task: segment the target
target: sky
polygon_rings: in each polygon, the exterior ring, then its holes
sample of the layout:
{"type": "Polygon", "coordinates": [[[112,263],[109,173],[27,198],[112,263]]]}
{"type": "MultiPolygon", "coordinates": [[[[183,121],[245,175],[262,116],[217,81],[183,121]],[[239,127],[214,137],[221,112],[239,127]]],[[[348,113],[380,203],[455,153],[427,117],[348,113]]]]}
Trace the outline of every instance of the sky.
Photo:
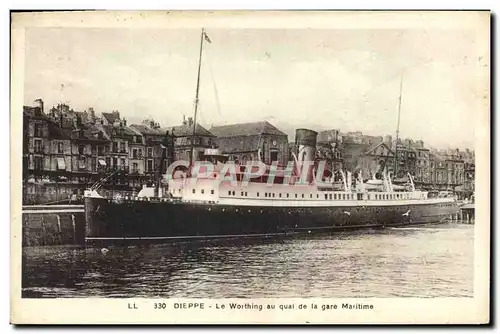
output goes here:
{"type": "MultiPolygon", "coordinates": [[[[487,55],[478,45],[475,34],[468,30],[318,29],[207,29],[211,43],[204,43],[201,73],[198,121],[207,128],[216,125],[267,120],[289,134],[292,141],[294,129],[304,127],[316,130],[338,129],[343,132],[358,131],[371,135],[396,135],[399,93],[402,86],[400,137],[424,141],[428,146],[474,148],[475,113],[484,95],[484,80],[478,80],[487,55]]],[[[117,109],[130,125],[150,116],[164,126],[174,126],[181,123],[183,117],[193,117],[200,43],[200,29],[116,28],[38,28],[26,28],[24,105],[33,105],[35,99],[43,98],[46,110],[62,101],[78,111],[93,107],[98,114],[117,109]]]]}

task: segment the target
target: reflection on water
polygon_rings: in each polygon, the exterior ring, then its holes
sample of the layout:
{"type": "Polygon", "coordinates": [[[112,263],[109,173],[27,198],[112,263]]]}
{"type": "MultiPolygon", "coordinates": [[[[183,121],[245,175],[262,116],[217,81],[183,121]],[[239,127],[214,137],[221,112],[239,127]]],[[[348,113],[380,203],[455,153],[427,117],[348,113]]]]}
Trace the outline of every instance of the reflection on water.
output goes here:
{"type": "Polygon", "coordinates": [[[111,246],[105,255],[99,248],[49,247],[31,247],[23,249],[23,297],[153,297],[253,298],[280,297],[383,297],[406,296],[410,297],[473,296],[473,256],[474,228],[470,225],[440,225],[434,226],[337,233],[327,235],[282,239],[217,241],[151,245],[147,246],[111,246]]]}

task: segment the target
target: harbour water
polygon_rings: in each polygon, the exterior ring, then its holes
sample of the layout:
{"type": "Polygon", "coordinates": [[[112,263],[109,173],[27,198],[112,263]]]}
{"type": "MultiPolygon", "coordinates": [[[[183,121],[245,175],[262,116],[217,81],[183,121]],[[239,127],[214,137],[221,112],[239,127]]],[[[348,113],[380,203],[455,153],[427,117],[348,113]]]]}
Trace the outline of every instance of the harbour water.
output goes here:
{"type": "Polygon", "coordinates": [[[415,227],[356,231],[278,239],[230,240],[108,247],[107,252],[100,249],[66,246],[24,247],[23,252],[23,264],[22,297],[27,298],[107,297],[168,297],[203,298],[345,297],[473,297],[474,225],[442,224],[415,227]]]}

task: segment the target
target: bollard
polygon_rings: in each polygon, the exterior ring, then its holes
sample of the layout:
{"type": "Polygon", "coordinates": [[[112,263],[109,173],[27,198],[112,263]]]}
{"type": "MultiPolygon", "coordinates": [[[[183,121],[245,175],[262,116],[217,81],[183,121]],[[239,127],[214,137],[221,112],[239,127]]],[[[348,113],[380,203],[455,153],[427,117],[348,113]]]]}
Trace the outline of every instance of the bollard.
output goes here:
{"type": "Polygon", "coordinates": [[[42,245],[46,245],[46,239],[45,226],[44,219],[43,215],[41,219],[42,233],[42,243],[43,241],[42,245]]]}
{"type": "Polygon", "coordinates": [[[58,230],[59,240],[60,244],[62,244],[62,233],[60,217],[59,215],[56,215],[57,221],[58,230]]]}
{"type": "Polygon", "coordinates": [[[75,245],[77,241],[76,240],[76,231],[75,216],[73,214],[71,215],[73,230],[73,241],[75,245]]]}

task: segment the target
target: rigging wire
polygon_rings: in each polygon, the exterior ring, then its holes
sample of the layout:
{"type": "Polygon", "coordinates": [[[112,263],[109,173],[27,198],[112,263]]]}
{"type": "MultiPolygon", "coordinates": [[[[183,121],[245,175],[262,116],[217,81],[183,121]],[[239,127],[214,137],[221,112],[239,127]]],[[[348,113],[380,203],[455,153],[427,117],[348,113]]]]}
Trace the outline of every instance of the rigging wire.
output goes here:
{"type": "Polygon", "coordinates": [[[208,64],[210,75],[214,91],[215,98],[216,102],[216,108],[219,115],[220,116],[222,116],[218,91],[214,77],[212,67],[210,56],[209,53],[211,52],[206,52],[206,57],[208,64]]]}

